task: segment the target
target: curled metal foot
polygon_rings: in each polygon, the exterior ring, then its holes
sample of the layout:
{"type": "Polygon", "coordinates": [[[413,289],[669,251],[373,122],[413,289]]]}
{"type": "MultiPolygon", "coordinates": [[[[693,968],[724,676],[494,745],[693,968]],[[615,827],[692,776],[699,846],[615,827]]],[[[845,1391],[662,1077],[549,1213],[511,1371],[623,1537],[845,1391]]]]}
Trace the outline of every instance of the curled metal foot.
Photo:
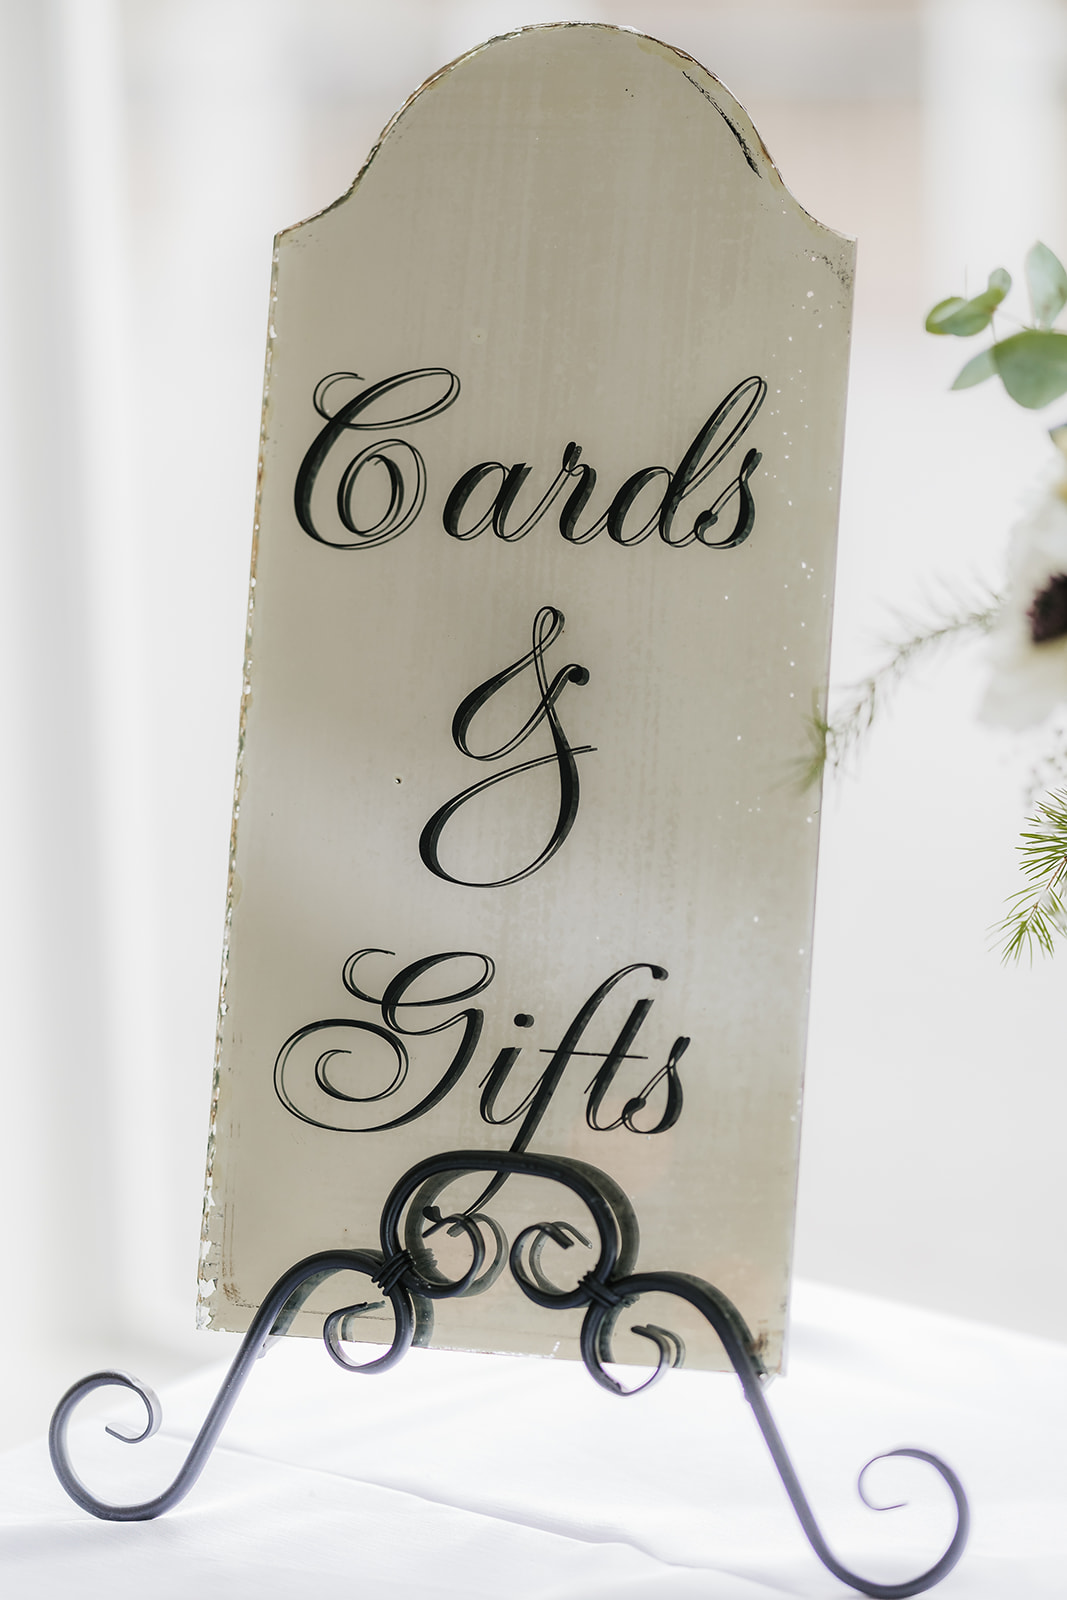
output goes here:
{"type": "Polygon", "coordinates": [[[931,1589],[951,1572],[961,1558],[969,1536],[970,1508],[962,1483],[951,1467],[932,1452],[912,1447],[897,1448],[872,1459],[862,1468],[856,1485],[863,1503],[878,1511],[899,1509],[906,1501],[878,1507],[867,1498],[862,1480],[876,1460],[892,1457],[912,1457],[932,1466],[950,1490],[955,1504],[956,1528],[940,1559],[914,1578],[893,1583],[871,1580],[850,1570],[832,1552],[816,1520],[768,1406],[763,1387],[764,1372],[745,1324],[736,1309],[714,1290],[713,1316],[691,1292],[684,1295],[709,1318],[724,1344],[803,1531],[819,1560],[841,1581],[874,1600],[903,1600],[931,1589]]]}
{"type": "MultiPolygon", "coordinates": [[[[308,1257],[279,1278],[253,1320],[217,1396],[179,1472],[169,1486],[150,1499],[126,1506],[99,1499],[83,1482],[72,1463],[67,1442],[68,1426],[79,1403],[98,1388],[115,1387],[135,1392],[145,1405],[147,1424],[139,1433],[131,1434],[109,1426],[105,1432],[124,1443],[139,1444],[157,1432],[163,1417],[159,1401],[148,1387],[126,1373],[105,1370],[80,1379],[64,1395],[53,1413],[49,1433],[49,1448],[54,1469],[67,1494],[86,1511],[106,1521],[152,1520],[178,1505],[198,1479],[251,1370],[273,1335],[283,1334],[314,1288],[336,1273],[356,1271],[378,1281],[382,1272],[382,1257],[377,1251],[334,1251],[308,1257]]],[[[411,1345],[415,1329],[415,1313],[411,1298],[401,1281],[383,1291],[392,1306],[396,1323],[393,1341],[384,1355],[356,1371],[382,1371],[398,1362],[411,1345]]],[[[341,1365],[352,1366],[336,1346],[341,1324],[359,1308],[350,1307],[328,1318],[324,1330],[327,1347],[341,1365]]]]}
{"type": "Polygon", "coordinates": [[[822,1534],[800,1485],[762,1394],[760,1406],[754,1406],[757,1421],[805,1534],[817,1556],[834,1575],[861,1593],[877,1600],[903,1600],[931,1589],[952,1571],[962,1555],[969,1536],[970,1512],[967,1497],[959,1478],[950,1466],[932,1452],[912,1447],[901,1447],[888,1451],[868,1462],[859,1474],[857,1489],[864,1504],[876,1511],[900,1509],[906,1501],[883,1506],[873,1504],[864,1492],[863,1477],[874,1461],[896,1457],[909,1457],[925,1462],[937,1472],[952,1494],[956,1511],[956,1528],[946,1550],[935,1563],[915,1578],[895,1583],[884,1583],[862,1577],[846,1567],[833,1555],[822,1534]]]}
{"type": "Polygon", "coordinates": [[[865,1504],[876,1511],[897,1509],[905,1502],[876,1506],[865,1494],[863,1477],[874,1461],[891,1457],[911,1457],[927,1463],[940,1475],[954,1498],[957,1519],[954,1534],[939,1560],[915,1578],[895,1583],[884,1583],[855,1574],[834,1556],[816,1520],[768,1406],[763,1386],[766,1374],[747,1326],[732,1303],[712,1286],[688,1275],[667,1272],[635,1274],[610,1281],[607,1294],[591,1295],[581,1335],[583,1361],[597,1383],[617,1394],[635,1394],[658,1378],[666,1368],[667,1340],[677,1338],[663,1329],[633,1329],[654,1336],[660,1350],[659,1363],[651,1378],[634,1390],[624,1390],[604,1368],[610,1358],[611,1331],[623,1307],[631,1305],[641,1295],[655,1292],[683,1298],[701,1312],[716,1332],[736,1372],[803,1531],[818,1558],[840,1580],[875,1600],[903,1600],[932,1588],[954,1568],[962,1554],[969,1535],[969,1506],[963,1486],[952,1468],[928,1450],[904,1447],[889,1451],[867,1463],[859,1475],[858,1491],[865,1504]]]}

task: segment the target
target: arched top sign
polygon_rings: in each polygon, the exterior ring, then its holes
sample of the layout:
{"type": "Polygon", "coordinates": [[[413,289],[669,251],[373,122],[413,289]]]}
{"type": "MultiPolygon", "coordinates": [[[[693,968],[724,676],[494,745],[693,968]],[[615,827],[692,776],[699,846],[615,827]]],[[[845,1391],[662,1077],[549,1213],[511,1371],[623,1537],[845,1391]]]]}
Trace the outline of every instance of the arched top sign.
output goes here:
{"type": "MultiPolygon", "coordinates": [[[[789,1270],[817,840],[816,803],[789,782],[826,677],[854,249],[790,197],[745,112],[713,76],[680,51],[625,29],[561,23],[497,38],[434,75],[394,118],[346,196],[276,239],[202,1291],[206,1321],[238,1329],[287,1263],[356,1235],[411,1165],[448,1149],[522,1150],[579,1160],[606,1173],[641,1220],[640,1259],[712,1280],[737,1303],[773,1367],[780,1353],[789,1270]]],[[[436,1343],[574,1355],[577,1336],[505,1283],[482,1281],[442,1310],[436,1343]]],[[[504,1241],[528,1226],[521,1176],[457,1185],[445,1209],[488,1215],[504,1241]]],[[[714,1337],[686,1333],[692,1364],[719,1364],[714,1337]]],[[[373,1307],[361,1318],[360,1337],[390,1338],[373,1307]]],[[[438,1231],[434,1251],[463,1250],[438,1231]]]]}

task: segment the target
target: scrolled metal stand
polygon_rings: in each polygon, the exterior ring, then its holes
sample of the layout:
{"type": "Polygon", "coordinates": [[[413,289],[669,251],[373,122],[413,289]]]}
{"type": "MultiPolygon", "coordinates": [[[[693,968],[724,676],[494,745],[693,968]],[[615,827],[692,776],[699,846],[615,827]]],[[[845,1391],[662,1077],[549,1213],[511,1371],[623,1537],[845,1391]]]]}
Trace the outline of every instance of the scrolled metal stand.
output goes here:
{"type": "MultiPolygon", "coordinates": [[[[77,1382],[61,1399],[52,1418],[49,1439],[52,1462],[63,1488],[80,1507],[103,1520],[151,1520],[175,1506],[196,1482],[255,1362],[272,1336],[283,1334],[314,1289],[337,1272],[365,1274],[392,1306],[395,1334],[385,1354],[359,1365],[350,1361],[341,1346],[351,1323],[373,1303],[362,1302],[336,1310],[324,1320],[323,1339],[332,1358],[346,1370],[374,1375],[393,1367],[414,1343],[427,1343],[432,1329],[432,1301],[485,1291],[507,1266],[527,1298],[547,1309],[586,1308],[580,1338],[582,1360],[596,1383],[621,1396],[647,1388],[685,1358],[680,1338],[655,1325],[636,1325],[633,1331],[656,1345],[657,1365],[649,1379],[628,1391],[607,1372],[613,1331],[621,1312],[643,1294],[657,1292],[684,1299],[706,1318],[725,1348],[808,1541],[823,1564],[844,1583],[878,1600],[901,1600],[931,1588],[952,1570],[963,1552],[969,1532],[969,1507],[963,1487],[951,1468],[930,1451],[903,1447],[879,1455],[915,1458],[932,1466],[948,1487],[956,1505],[957,1527],[941,1559],[918,1577],[898,1583],[879,1583],[852,1572],[833,1555],[818,1525],[762,1393],[766,1373],[746,1324],[730,1300],[702,1279],[675,1272],[636,1272],[638,1226],[625,1195],[605,1174],[574,1160],[515,1152],[459,1151],[439,1155],[417,1164],[397,1183],[385,1204],[380,1222],[380,1249],[319,1252],[292,1266],[275,1284],[256,1315],[183,1466],[170,1486],[150,1500],[128,1506],[101,1501],[84,1485],[71,1464],[66,1439],[70,1418],[83,1397],[105,1385],[133,1390],[144,1402],[147,1422],[139,1433],[107,1432],[126,1443],[140,1443],[158,1430],[163,1416],[154,1392],[121,1371],[100,1371],[77,1382]],[[591,1213],[599,1247],[596,1263],[571,1290],[556,1287],[541,1268],[541,1252],[549,1240],[564,1248],[589,1243],[570,1222],[541,1222],[522,1229],[509,1248],[501,1226],[480,1207],[515,1173],[549,1180],[570,1189],[591,1213]],[[472,1262],[460,1279],[446,1279],[437,1270],[426,1240],[442,1228],[469,1241],[472,1262]],[[435,1202],[445,1189],[463,1177],[484,1172],[492,1179],[473,1206],[446,1216],[435,1202]],[[492,1259],[487,1262],[486,1238],[492,1240],[492,1259]]],[[[871,1461],[860,1472],[858,1489],[866,1505],[863,1479],[871,1461]]]]}

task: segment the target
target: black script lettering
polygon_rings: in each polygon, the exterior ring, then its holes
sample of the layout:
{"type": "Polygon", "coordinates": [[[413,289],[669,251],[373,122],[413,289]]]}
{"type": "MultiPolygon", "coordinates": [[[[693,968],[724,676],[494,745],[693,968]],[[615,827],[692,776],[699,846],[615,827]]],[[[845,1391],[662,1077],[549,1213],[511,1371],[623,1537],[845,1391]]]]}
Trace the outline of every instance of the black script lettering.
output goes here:
{"type": "Polygon", "coordinates": [[[564,453],[563,470],[569,476],[577,476],[579,481],[567,498],[559,518],[559,531],[565,539],[574,544],[584,544],[595,538],[608,521],[606,513],[581,535],[576,530],[577,520],[584,510],[593,492],[597,479],[597,472],[591,465],[579,462],[582,447],[572,442],[564,453]]]}
{"type": "MultiPolygon", "coordinates": [[[[559,472],[536,506],[516,528],[508,530],[506,526],[506,517],[511,508],[511,499],[506,505],[498,507],[494,520],[494,528],[497,536],[508,542],[513,542],[523,537],[538,523],[572,478],[578,476],[582,485],[590,479],[595,483],[596,474],[590,466],[578,465],[582,447],[571,440],[564,449],[559,472]]],[[[581,490],[575,489],[568,498],[567,506],[581,490]]]]}
{"type": "Polygon", "coordinates": [[[672,1128],[680,1117],[683,1107],[683,1092],[677,1069],[677,1063],[691,1041],[686,1037],[678,1037],[672,1047],[665,1065],[653,1076],[636,1097],[628,1101],[623,1109],[621,1121],[628,1130],[637,1134],[654,1135],[672,1128]],[[667,1079],[667,1096],[665,1108],[658,1122],[648,1128],[639,1128],[632,1119],[644,1109],[660,1081],[667,1079]]]}
{"type": "Polygon", "coordinates": [[[472,467],[457,480],[446,501],[442,516],[443,526],[450,537],[463,541],[475,538],[492,526],[496,537],[506,542],[515,542],[524,537],[537,525],[566,486],[576,477],[580,480],[569,494],[560,516],[560,533],[572,543],[585,543],[607,524],[608,513],[583,535],[575,535],[575,524],[593,491],[597,474],[591,466],[580,464],[581,446],[572,441],[564,449],[559,472],[537,504],[518,525],[509,528],[508,521],[515,501],[531,470],[525,463],[516,463],[509,469],[499,462],[485,462],[472,467]],[[500,487],[486,510],[468,528],[462,528],[460,520],[471,498],[484,481],[495,473],[500,475],[500,487]]]}
{"type": "Polygon", "coordinates": [[[426,957],[400,970],[379,999],[365,992],[355,981],[355,967],[369,955],[394,953],[375,949],[361,949],[348,958],[342,971],[345,988],[357,998],[379,1007],[385,1026],[351,1019],[324,1019],[297,1030],[284,1044],[275,1063],[274,1081],[276,1094],[287,1110],[307,1124],[335,1131],[374,1133],[399,1128],[424,1116],[451,1092],[466,1069],[477,1046],[485,1016],[479,1008],[466,1008],[425,1029],[405,1027],[398,1018],[399,1009],[457,1004],[484,991],[492,983],[495,968],[490,958],[471,952],[452,952],[426,957]],[[463,1032],[451,1062],[428,1092],[409,1110],[385,1121],[359,1126],[352,1122],[359,1112],[342,1113],[340,1103],[355,1107],[375,1104],[396,1094],[408,1075],[409,1055],[401,1037],[423,1037],[442,1032],[463,1023],[463,1032]],[[339,1087],[329,1074],[330,1063],[338,1056],[352,1056],[353,1049],[335,1046],[323,1050],[315,1059],[310,1083],[307,1079],[305,1042],[327,1030],[341,1030],[345,1038],[353,1032],[384,1041],[394,1062],[393,1075],[382,1089],[360,1094],[339,1087]],[[469,986],[427,998],[407,999],[408,992],[426,973],[449,962],[473,960],[481,964],[481,975],[469,986]]]}
{"type": "Polygon", "coordinates": [[[693,527],[679,539],[671,531],[680,506],[715,470],[744,435],[760,409],[767,393],[766,380],[754,375],[740,382],[716,407],[695,437],[674,473],[662,466],[645,467],[632,475],[617,492],[606,512],[581,533],[577,532],[577,521],[591,496],[597,478],[593,467],[579,468],[584,475],[567,500],[560,518],[560,533],[572,543],[587,543],[606,528],[612,541],[626,548],[641,544],[659,524],[660,538],[675,549],[698,542],[708,548],[729,549],[745,541],[754,525],[755,505],[748,482],[762,458],[758,451],[748,451],[737,478],[719,496],[710,509],[697,518],[693,527]],[[659,476],[667,479],[667,489],[653,513],[628,536],[624,531],[626,519],[640,493],[659,476]],[[740,496],[739,514],[734,530],[726,539],[714,541],[704,538],[704,532],[716,522],[721,508],[736,494],[740,496]]]}
{"type": "MultiPolygon", "coordinates": [[[[479,1109],[483,1120],[493,1125],[507,1125],[522,1116],[521,1124],[510,1148],[514,1151],[526,1150],[544,1116],[574,1055],[601,1054],[579,1050],[584,1034],[604,1001],[619,982],[634,972],[647,971],[659,982],[669,977],[665,968],[649,963],[634,963],[614,973],[599,986],[579,1010],[558,1047],[552,1052],[547,1067],[521,1101],[510,1111],[497,1115],[497,1103],[519,1056],[521,1048],[509,1047],[499,1053],[484,1081],[479,1109]]],[[[653,1002],[647,998],[636,1005],[606,1056],[592,1088],[604,1073],[608,1073],[605,1090],[628,1053],[653,1002]]],[[[468,1215],[484,1206],[501,1188],[508,1175],[499,1173],[468,1209],[468,1215]]],[[[676,1061],[690,1041],[679,1039],[671,1053],[671,1062],[676,1061]]],[[[626,1110],[643,1108],[647,1095],[644,1089],[636,1100],[628,1103],[626,1110]]],[[[676,1112],[663,1131],[674,1123],[682,1110],[679,1085],[676,1112]]],[[[586,1110],[589,1127],[599,1128],[594,1118],[586,1110]]],[[[610,1126],[615,1128],[625,1122],[625,1116],[610,1126]]],[[[665,1069],[646,1088],[649,1092],[665,1069]]]]}
{"type": "Polygon", "coordinates": [[[545,865],[565,843],[577,816],[580,793],[577,755],[592,752],[596,747],[579,746],[572,749],[563,730],[555,705],[568,682],[582,687],[590,681],[586,667],[572,663],[561,668],[549,684],[543,655],[563,630],[564,615],[552,606],[541,607],[534,618],[532,646],[525,654],[473,690],[458,706],[452,725],[452,740],[460,752],[480,762],[497,761],[517,750],[543,721],[547,720],[555,753],[523,762],[496,773],[465,790],[442,806],[428,821],[419,839],[419,854],[426,868],[445,881],[468,887],[500,887],[520,881],[545,865]],[[508,877],[492,880],[457,877],[443,869],[438,855],[442,832],[461,807],[496,784],[554,762],[558,768],[560,800],[557,818],[549,841],[533,861],[508,877]],[[495,749],[479,753],[471,748],[468,737],[472,721],[493,695],[532,664],[540,691],[537,706],[513,738],[495,749]]]}
{"type": "Polygon", "coordinates": [[[371,385],[330,413],[329,391],[345,381],[360,381],[358,373],[332,372],[315,387],[313,401],[316,410],[327,422],[305,454],[294,485],[294,506],[301,529],[316,541],[342,550],[375,548],[399,536],[417,518],[425,500],[426,476],[424,460],[416,448],[404,440],[386,439],[375,443],[350,460],[341,477],[335,504],[342,526],[352,539],[326,537],[314,523],[312,511],[312,493],[319,474],[336,443],[347,430],[386,430],[420,423],[440,414],[454,402],[460,391],[459,378],[446,368],[428,368],[405,372],[371,385]],[[370,527],[360,528],[353,517],[353,493],[361,473],[373,464],[384,470],[388,485],[388,502],[382,515],[370,527]],[[392,393],[423,380],[444,380],[442,391],[424,405],[397,416],[388,406],[384,417],[375,403],[392,393]]]}
{"type": "Polygon", "coordinates": [[[714,521],[719,507],[735,492],[742,492],[743,504],[749,512],[746,530],[740,537],[733,536],[716,547],[727,548],[742,541],[751,529],[754,512],[748,480],[761,458],[758,452],[748,452],[736,483],[721,495],[711,510],[687,533],[680,538],[672,537],[672,527],[680,505],[710,474],[745,433],[761,407],[767,392],[765,379],[753,375],[737,385],[716,407],[693,440],[674,475],[659,514],[660,536],[665,543],[680,548],[699,539],[698,527],[704,525],[708,516],[714,521]],[[706,454],[720,432],[729,423],[706,460],[706,454]]]}
{"type": "MultiPolygon", "coordinates": [[[[747,539],[754,525],[755,507],[750,481],[761,459],[760,452],[749,448],[735,477],[683,534],[673,532],[680,506],[716,471],[747,432],[766,398],[767,382],[754,374],[738,383],[711,412],[673,472],[662,466],[642,467],[621,484],[606,510],[582,531],[577,527],[597,484],[597,470],[580,460],[583,448],[572,440],[563,452],[560,470],[531,511],[516,521],[516,502],[532,470],[527,463],[481,462],[461,474],[446,498],[441,517],[446,534],[460,542],[475,539],[490,528],[503,542],[518,542],[535,527],[561,495],[565,495],[558,522],[560,535],[571,544],[587,544],[606,529],[612,541],[625,549],[643,543],[658,525],[661,541],[676,549],[695,543],[711,549],[732,549],[747,539]],[[658,507],[628,533],[625,526],[640,496],[658,477],[668,480],[658,507]],[[462,518],[480,487],[495,476],[499,482],[489,504],[465,527],[462,518]],[[736,495],[739,507],[733,530],[721,540],[707,537],[725,507],[736,495]]],[[[303,458],[294,485],[294,505],[299,525],[310,538],[336,549],[370,549],[395,539],[416,521],[428,495],[424,456],[410,441],[396,437],[379,438],[354,454],[341,471],[334,500],[340,535],[332,538],[319,527],[312,506],[313,491],[330,454],[347,431],[388,431],[427,422],[452,406],[460,392],[460,379],[446,367],[430,367],[404,372],[372,384],[331,409],[331,395],[338,387],[364,382],[355,372],[331,372],[316,385],[312,403],[325,423],[303,458]],[[409,394],[398,404],[380,404],[387,396],[427,382],[436,388],[422,405],[409,394]],[[376,512],[358,511],[360,495],[364,506],[376,505],[376,512]]]]}
{"type": "Polygon", "coordinates": [[[748,480],[762,459],[760,452],[750,449],[745,456],[737,479],[723,491],[709,510],[696,520],[694,528],[697,539],[708,548],[725,549],[736,547],[747,539],[754,525],[755,507],[748,480]],[[735,494],[739,497],[738,512],[732,534],[716,542],[705,537],[707,530],[717,522],[719,512],[735,494]]]}
{"type": "Polygon", "coordinates": [[[510,542],[522,537],[532,525],[532,521],[509,534],[504,527],[507,515],[531,469],[524,463],[518,463],[509,468],[498,462],[485,462],[477,465],[461,476],[447,498],[443,513],[444,530],[452,537],[462,541],[473,539],[492,525],[497,536],[510,542]],[[465,530],[460,527],[460,519],[470,497],[483,481],[493,473],[500,473],[501,486],[489,507],[479,519],[465,530]]]}
{"type": "Polygon", "coordinates": [[[672,476],[668,469],[661,467],[647,467],[632,475],[622,486],[611,503],[606,518],[609,538],[626,548],[640,543],[651,534],[659,521],[660,509],[659,503],[649,519],[628,537],[624,535],[624,526],[627,515],[643,489],[661,475],[666,476],[670,483],[672,476]]]}
{"type": "MultiPolygon", "coordinates": [[[[485,1014],[477,1007],[466,1007],[422,1028],[402,1020],[413,1010],[456,1006],[484,992],[494,980],[494,963],[486,956],[472,952],[449,952],[425,957],[403,967],[378,995],[364,986],[356,971],[368,957],[393,954],[375,947],[358,950],[343,963],[342,980],[349,994],[380,1011],[381,1023],[342,1018],[324,1019],[300,1028],[285,1041],[275,1063],[274,1086],[282,1106],[301,1121],[322,1129],[350,1133],[376,1133],[394,1130],[427,1115],[455,1089],[471,1061],[482,1032],[485,1014]],[[409,1074],[410,1059],[405,1040],[426,1038],[461,1026],[463,1032],[450,1062],[413,1106],[387,1120],[365,1123],[366,1108],[397,1096],[409,1074]],[[380,1087],[364,1087],[362,1093],[337,1083],[333,1062],[355,1054],[354,1032],[362,1043],[384,1045],[388,1067],[380,1087]],[[460,961],[477,964],[472,982],[451,976],[442,992],[424,993],[426,975],[460,961]],[[328,1030],[342,1030],[345,1045],[330,1044],[328,1030]]],[[[675,1040],[666,1062],[610,1122],[602,1118],[603,1101],[624,1062],[646,1061],[631,1050],[654,1002],[646,997],[637,1002],[608,1050],[584,1048],[587,1032],[611,992],[630,975],[646,971],[655,981],[666,981],[668,972],[656,963],[638,962],[620,968],[601,983],[581,1006],[556,1047],[539,1052],[550,1058],[544,1069],[510,1107],[501,1107],[502,1094],[512,1087],[512,1077],[523,1048],[509,1045],[500,1051],[480,1084],[479,1115],[491,1127],[520,1123],[509,1149],[518,1153],[528,1148],[574,1058],[599,1057],[602,1063],[587,1090],[586,1124],[597,1132],[624,1129],[643,1136],[666,1132],[678,1122],[684,1102],[677,1064],[690,1042],[685,1036],[675,1040]],[[639,1127],[636,1121],[663,1080],[667,1080],[665,1108],[651,1127],[639,1127]]],[[[464,1214],[478,1212],[507,1180],[507,1174],[497,1174],[464,1214]]],[[[368,1062],[349,1060],[348,1071],[368,1074],[368,1062]]],[[[530,1027],[533,1018],[522,1012],[515,1016],[515,1026],[530,1027]]]]}
{"type": "Polygon", "coordinates": [[[653,1003],[646,999],[635,1005],[615,1044],[589,1086],[586,1113],[587,1125],[595,1131],[611,1131],[623,1125],[631,1132],[652,1135],[666,1131],[678,1122],[683,1106],[683,1094],[676,1065],[691,1041],[683,1036],[675,1040],[666,1062],[634,1097],[627,1100],[618,1116],[610,1123],[598,1120],[604,1099],[653,1003]],[[667,1083],[666,1104],[658,1121],[649,1128],[638,1128],[632,1119],[644,1110],[658,1085],[665,1078],[667,1083]]]}

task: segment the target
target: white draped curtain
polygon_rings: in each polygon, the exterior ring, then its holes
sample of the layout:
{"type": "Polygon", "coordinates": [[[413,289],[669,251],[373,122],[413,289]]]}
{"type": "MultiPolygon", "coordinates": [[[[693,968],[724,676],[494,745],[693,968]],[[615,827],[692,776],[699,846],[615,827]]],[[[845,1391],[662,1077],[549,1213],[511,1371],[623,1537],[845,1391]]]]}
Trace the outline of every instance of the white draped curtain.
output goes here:
{"type": "MultiPolygon", "coordinates": [[[[9,1436],[43,1426],[52,1392],[92,1361],[148,1363],[147,1377],[220,1354],[223,1338],[192,1333],[201,1176],[208,1115],[272,234],[340,194],[389,115],[433,69],[481,39],[528,21],[590,19],[639,27],[695,53],[750,107],[793,192],[823,220],[860,236],[860,274],[834,663],[839,678],[860,672],[891,606],[908,606],[933,574],[995,573],[1015,504],[1044,459],[1041,426],[996,395],[944,396],[954,359],[920,333],[925,307],[1002,262],[1016,269],[1034,237],[1067,253],[1063,171],[1065,6],[1058,0],[929,0],[925,3],[637,0],[559,6],[491,0],[0,0],[0,728],[6,770],[0,787],[1,1255],[0,1394],[9,1436]]],[[[982,662],[974,653],[900,698],[900,715],[875,741],[861,782],[827,798],[798,1246],[799,1270],[840,1284],[1067,1337],[1059,1175],[1067,1125],[1059,1002],[1064,968],[1002,973],[985,940],[1011,879],[1023,779],[1011,749],[972,727],[982,662]]]]}

